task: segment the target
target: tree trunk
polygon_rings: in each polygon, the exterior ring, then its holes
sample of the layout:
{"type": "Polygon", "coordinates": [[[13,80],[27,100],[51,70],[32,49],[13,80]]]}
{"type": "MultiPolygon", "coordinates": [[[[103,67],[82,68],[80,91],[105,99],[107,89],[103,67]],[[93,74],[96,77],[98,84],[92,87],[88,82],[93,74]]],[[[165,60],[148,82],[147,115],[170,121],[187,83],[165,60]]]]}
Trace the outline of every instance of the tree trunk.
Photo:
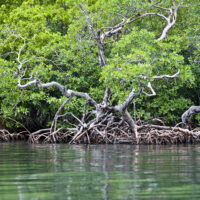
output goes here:
{"type": "Polygon", "coordinates": [[[126,121],[131,129],[134,139],[135,138],[139,137],[138,136],[137,131],[137,126],[135,122],[132,118],[128,111],[126,110],[128,109],[126,109],[121,112],[124,122],[125,121],[126,121]]]}
{"type": "Polygon", "coordinates": [[[107,64],[104,51],[104,47],[102,43],[101,45],[100,41],[98,44],[97,42],[98,47],[98,51],[99,63],[101,67],[105,66],[107,64]]]}
{"type": "Polygon", "coordinates": [[[182,118],[182,122],[186,124],[188,124],[189,123],[192,116],[193,115],[199,113],[200,113],[200,106],[191,106],[188,110],[183,113],[181,117],[182,118]]]}

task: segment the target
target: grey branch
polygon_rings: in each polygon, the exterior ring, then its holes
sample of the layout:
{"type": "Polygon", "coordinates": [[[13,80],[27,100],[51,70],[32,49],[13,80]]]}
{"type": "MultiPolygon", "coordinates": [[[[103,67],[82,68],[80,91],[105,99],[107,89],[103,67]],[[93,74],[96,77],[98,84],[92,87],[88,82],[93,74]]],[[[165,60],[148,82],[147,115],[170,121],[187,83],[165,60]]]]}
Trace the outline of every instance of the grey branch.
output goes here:
{"type": "Polygon", "coordinates": [[[113,108],[116,112],[117,111],[121,112],[127,108],[134,98],[135,98],[140,94],[135,93],[135,92],[133,89],[129,94],[128,96],[123,103],[118,105],[113,108]]]}
{"type": "Polygon", "coordinates": [[[163,75],[157,76],[153,76],[154,79],[158,79],[169,78],[175,78],[179,77],[180,72],[180,68],[178,71],[179,72],[177,72],[173,75],[169,76],[171,75],[163,75]]]}
{"type": "MultiPolygon", "coordinates": [[[[173,6],[172,8],[166,8],[156,5],[153,6],[156,7],[156,8],[168,11],[168,16],[163,15],[165,14],[157,13],[146,13],[139,16],[140,17],[125,19],[124,17],[123,19],[120,23],[116,25],[112,28],[109,27],[110,30],[106,32],[103,32],[100,38],[102,43],[104,42],[105,38],[110,37],[115,34],[121,31],[124,26],[133,22],[139,19],[147,16],[151,16],[153,15],[161,17],[161,18],[167,22],[167,24],[163,30],[161,35],[158,39],[158,41],[165,39],[169,30],[173,27],[177,19],[177,14],[178,10],[181,6],[181,4],[180,4],[176,6],[175,2],[173,1],[172,0],[173,6]]],[[[104,29],[99,29],[102,30],[104,29]]]]}
{"type": "MultiPolygon", "coordinates": [[[[173,75],[165,75],[157,76],[153,76],[154,79],[158,79],[169,78],[175,78],[179,77],[180,71],[179,69],[178,72],[177,72],[173,75]]],[[[150,82],[148,82],[147,87],[148,88],[149,88],[152,93],[150,94],[146,92],[143,90],[142,89],[142,93],[148,96],[156,96],[156,93],[152,86],[150,82]]],[[[146,78],[146,76],[145,76],[142,78],[146,78]]]]}
{"type": "Polygon", "coordinates": [[[186,124],[189,123],[191,117],[195,114],[200,113],[200,106],[191,106],[188,110],[183,113],[181,117],[182,118],[182,122],[186,124]]]}
{"type": "Polygon", "coordinates": [[[81,10],[85,16],[87,20],[88,27],[90,30],[94,39],[96,40],[96,35],[92,25],[90,21],[90,19],[83,8],[83,7],[80,3],[79,6],[81,10]]]}
{"type": "Polygon", "coordinates": [[[156,93],[152,87],[151,83],[149,82],[148,81],[147,88],[149,88],[152,93],[151,94],[147,93],[144,91],[142,91],[142,93],[150,97],[151,96],[156,96],[156,93]]]}
{"type": "Polygon", "coordinates": [[[160,7],[162,6],[153,5],[154,7],[160,9],[168,11],[170,11],[170,9],[168,8],[160,7]]]}
{"type": "Polygon", "coordinates": [[[82,12],[85,16],[87,20],[87,23],[88,27],[92,34],[92,36],[96,43],[98,47],[99,61],[100,66],[102,67],[106,65],[107,64],[104,51],[104,38],[102,41],[100,34],[101,30],[97,30],[95,31],[90,21],[90,19],[86,12],[81,4],[79,4],[79,6],[82,11],[82,12]]]}
{"type": "Polygon", "coordinates": [[[51,125],[50,132],[51,133],[56,131],[57,121],[60,116],[60,114],[62,110],[69,101],[70,101],[71,97],[67,98],[67,100],[65,100],[56,113],[54,117],[53,121],[51,125]]]}
{"type": "Polygon", "coordinates": [[[36,79],[27,83],[23,85],[20,82],[20,78],[18,81],[18,86],[20,89],[24,89],[30,86],[35,84],[37,86],[35,87],[42,88],[57,87],[63,95],[67,97],[68,98],[75,96],[78,97],[84,98],[88,100],[88,102],[90,102],[93,106],[97,107],[97,102],[90,97],[87,93],[79,92],[74,91],[69,89],[68,90],[62,85],[56,82],[44,83],[46,84],[41,83],[39,79],[36,79]]]}
{"type": "Polygon", "coordinates": [[[103,108],[105,108],[109,105],[110,95],[111,97],[111,92],[110,88],[106,88],[106,89],[102,103],[101,103],[103,108]]]}
{"type": "MultiPolygon", "coordinates": [[[[18,86],[20,89],[24,89],[31,86],[32,85],[36,85],[37,88],[44,88],[55,87],[59,89],[62,94],[68,98],[70,98],[74,96],[83,98],[87,99],[89,103],[90,103],[95,107],[97,108],[98,105],[96,101],[90,97],[87,93],[79,92],[74,91],[66,88],[66,87],[62,85],[57,82],[54,81],[49,83],[41,83],[41,81],[37,78],[24,84],[21,84],[21,83],[23,79],[21,76],[21,71],[24,65],[30,61],[32,59],[20,61],[20,59],[22,48],[20,48],[18,54],[17,52],[18,58],[17,56],[16,60],[18,63],[17,74],[18,82],[18,86]]],[[[25,41],[23,46],[26,45],[25,41]]],[[[26,79],[27,81],[27,78],[26,79]]]]}

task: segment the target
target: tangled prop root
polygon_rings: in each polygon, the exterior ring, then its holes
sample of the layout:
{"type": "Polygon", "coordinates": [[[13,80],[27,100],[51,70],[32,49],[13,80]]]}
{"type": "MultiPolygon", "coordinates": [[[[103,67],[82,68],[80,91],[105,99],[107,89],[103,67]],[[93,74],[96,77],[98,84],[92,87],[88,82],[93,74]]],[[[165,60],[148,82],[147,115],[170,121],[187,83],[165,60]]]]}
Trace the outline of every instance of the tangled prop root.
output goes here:
{"type": "Polygon", "coordinates": [[[17,133],[10,133],[8,130],[4,129],[0,129],[0,141],[2,142],[15,141],[22,140],[26,140],[27,136],[25,135],[27,135],[27,131],[25,131],[17,133]]]}
{"type": "Polygon", "coordinates": [[[200,141],[200,132],[195,132],[187,130],[189,129],[184,129],[177,127],[158,126],[156,125],[148,125],[141,127],[139,136],[138,141],[139,144],[175,144],[192,143],[190,144],[199,143],[200,141]]]}
{"type": "Polygon", "coordinates": [[[112,122],[114,123],[104,124],[103,123],[95,124],[88,128],[79,127],[79,130],[75,129],[67,129],[61,128],[51,133],[51,128],[43,129],[39,130],[30,134],[26,132],[15,133],[11,133],[4,129],[0,129],[0,141],[6,141],[27,140],[31,143],[59,143],[82,144],[125,144],[123,143],[130,144],[178,144],[189,143],[193,144],[196,143],[200,143],[200,132],[192,131],[178,127],[174,127],[154,125],[143,125],[138,127],[138,137],[135,139],[129,127],[125,122],[121,123],[117,122],[112,122]]]}
{"type": "Polygon", "coordinates": [[[74,129],[67,129],[65,130],[61,128],[54,132],[50,134],[50,129],[43,129],[35,132],[29,135],[29,142],[34,143],[44,142],[45,143],[60,143],[81,144],[124,144],[122,143],[131,144],[175,144],[192,143],[192,144],[200,142],[200,132],[196,132],[185,129],[178,127],[174,127],[154,125],[144,125],[138,127],[138,136],[135,140],[129,127],[126,123],[114,122],[109,124],[96,124],[90,127],[85,129],[81,128],[77,131],[74,129]]]}
{"type": "Polygon", "coordinates": [[[68,136],[66,136],[66,134],[61,130],[65,130],[61,128],[57,130],[52,133],[51,134],[51,129],[49,128],[45,128],[47,129],[41,129],[30,134],[29,133],[28,142],[31,143],[42,143],[40,142],[47,143],[65,143],[69,142],[68,136]]]}

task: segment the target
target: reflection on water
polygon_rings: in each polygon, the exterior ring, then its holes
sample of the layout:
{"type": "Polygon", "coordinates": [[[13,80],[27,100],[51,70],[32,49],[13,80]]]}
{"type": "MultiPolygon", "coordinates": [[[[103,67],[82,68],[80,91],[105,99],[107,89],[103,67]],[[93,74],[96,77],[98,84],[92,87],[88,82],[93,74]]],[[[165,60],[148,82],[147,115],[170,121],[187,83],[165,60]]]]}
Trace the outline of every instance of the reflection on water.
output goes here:
{"type": "Polygon", "coordinates": [[[132,199],[200,199],[200,146],[196,145],[180,146],[144,146],[122,145],[92,145],[88,146],[84,145],[79,146],[62,144],[46,145],[32,145],[21,143],[4,143],[0,145],[0,200],[27,200],[31,199],[38,200],[44,199],[69,200],[82,200],[97,199],[107,200],[124,199],[122,200],[132,199]]]}

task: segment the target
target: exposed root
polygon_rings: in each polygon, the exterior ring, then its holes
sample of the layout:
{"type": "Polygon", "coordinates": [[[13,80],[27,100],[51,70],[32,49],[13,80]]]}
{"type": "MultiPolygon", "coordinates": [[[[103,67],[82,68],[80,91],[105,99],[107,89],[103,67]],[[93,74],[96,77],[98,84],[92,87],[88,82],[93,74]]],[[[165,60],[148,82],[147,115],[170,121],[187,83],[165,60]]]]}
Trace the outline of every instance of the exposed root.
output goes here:
{"type": "Polygon", "coordinates": [[[127,123],[123,122],[122,123],[116,122],[111,123],[107,124],[102,123],[94,124],[87,128],[81,127],[80,126],[78,131],[76,128],[68,129],[63,129],[61,128],[54,132],[50,134],[50,129],[44,129],[37,131],[33,133],[29,136],[29,142],[36,143],[40,142],[51,143],[65,143],[76,144],[85,143],[89,144],[93,143],[98,144],[106,144],[104,143],[113,144],[125,143],[130,144],[171,144],[194,143],[200,143],[200,132],[191,131],[187,129],[185,129],[178,127],[174,127],[154,125],[145,125],[138,127],[138,139],[133,138],[130,128],[127,123]]]}
{"type": "Polygon", "coordinates": [[[49,135],[50,133],[50,129],[48,128],[46,129],[41,129],[37,131],[30,134],[28,140],[30,143],[38,143],[45,140],[49,135]]]}
{"type": "Polygon", "coordinates": [[[23,131],[18,133],[11,133],[7,130],[5,129],[0,129],[0,141],[3,142],[14,141],[21,140],[25,140],[27,137],[27,131],[23,131]]]}
{"type": "Polygon", "coordinates": [[[190,131],[190,130],[177,127],[160,126],[154,125],[146,125],[139,128],[140,130],[140,134],[138,139],[138,143],[141,144],[173,144],[192,143],[199,143],[200,141],[200,132],[198,132],[190,131]]]}
{"type": "Polygon", "coordinates": [[[194,143],[200,143],[200,131],[190,130],[181,128],[177,126],[174,127],[157,125],[142,125],[138,127],[138,137],[134,138],[129,125],[125,122],[115,118],[111,115],[106,115],[108,116],[99,122],[95,122],[91,123],[87,126],[84,124],[75,126],[74,128],[59,128],[51,133],[51,128],[42,129],[35,132],[29,134],[25,131],[18,133],[11,133],[5,129],[0,129],[0,141],[24,140],[28,138],[28,142],[33,143],[41,143],[39,142],[48,143],[60,143],[81,144],[79,143],[89,144],[93,143],[98,144],[117,144],[121,143],[134,144],[171,144],[194,143]]]}

